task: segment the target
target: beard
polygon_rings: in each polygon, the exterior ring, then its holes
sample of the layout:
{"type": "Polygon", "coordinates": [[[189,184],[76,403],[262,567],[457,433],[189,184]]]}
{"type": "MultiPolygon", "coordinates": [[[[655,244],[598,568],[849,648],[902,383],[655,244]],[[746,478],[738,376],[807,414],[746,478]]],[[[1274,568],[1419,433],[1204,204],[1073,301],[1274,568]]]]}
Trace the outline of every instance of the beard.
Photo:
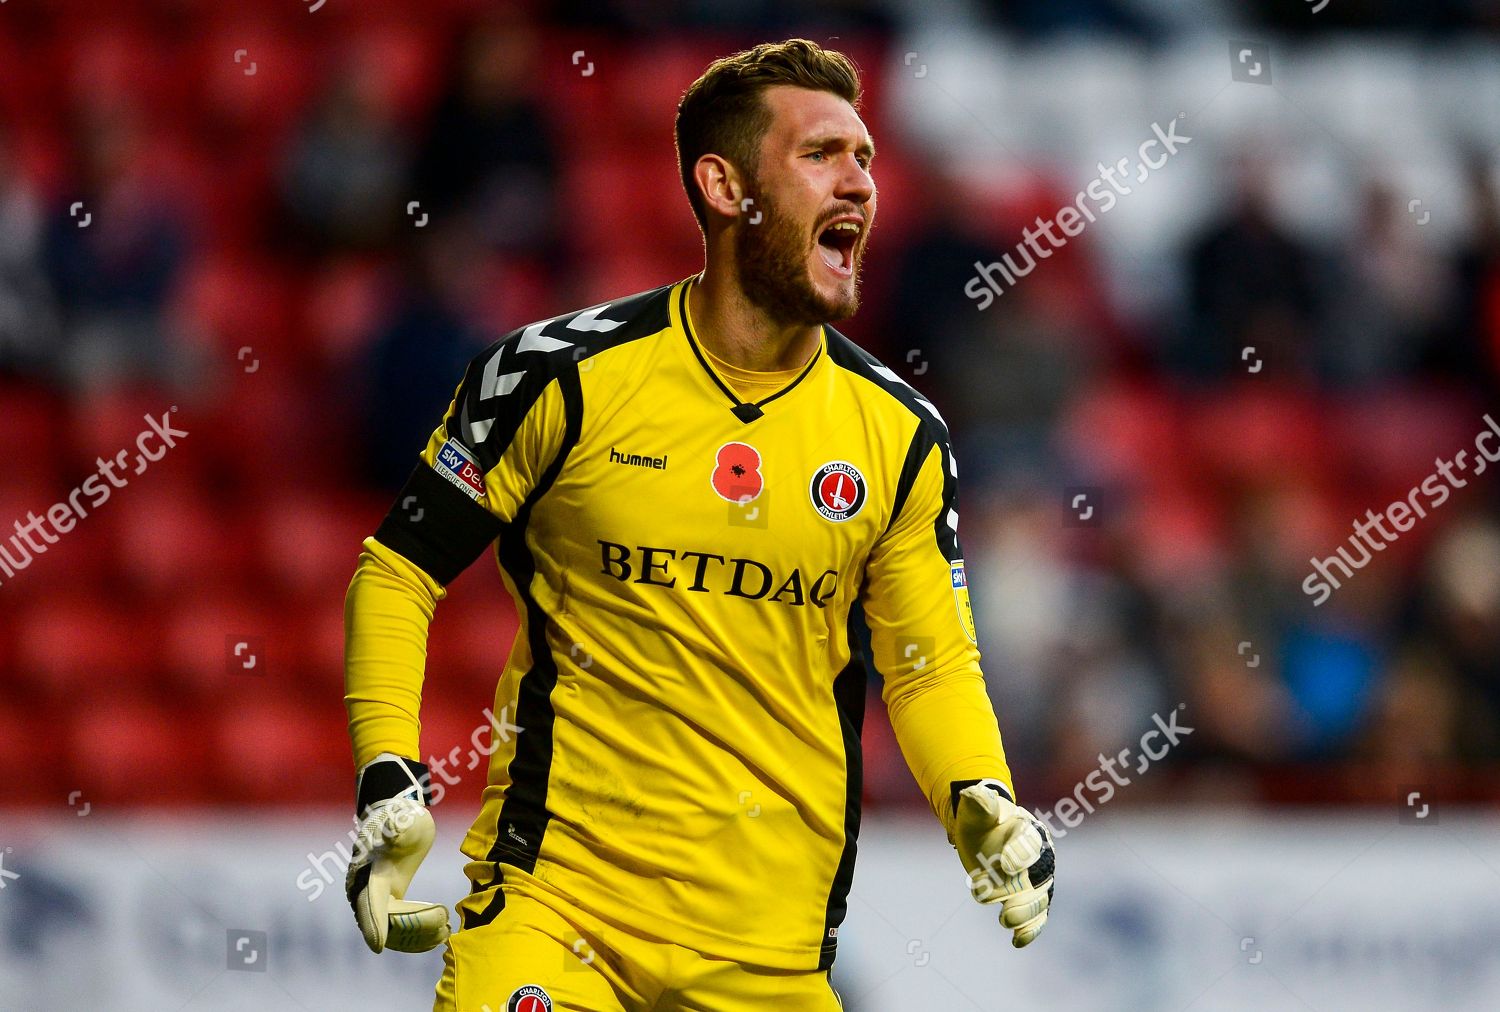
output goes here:
{"type": "Polygon", "coordinates": [[[801,224],[771,208],[762,209],[763,221],[754,225],[745,224],[736,235],[735,252],[742,289],[750,302],[780,325],[820,325],[854,316],[859,306],[858,272],[860,247],[853,252],[854,276],[848,289],[830,297],[822,293],[812,282],[809,243],[816,244],[801,224]]]}

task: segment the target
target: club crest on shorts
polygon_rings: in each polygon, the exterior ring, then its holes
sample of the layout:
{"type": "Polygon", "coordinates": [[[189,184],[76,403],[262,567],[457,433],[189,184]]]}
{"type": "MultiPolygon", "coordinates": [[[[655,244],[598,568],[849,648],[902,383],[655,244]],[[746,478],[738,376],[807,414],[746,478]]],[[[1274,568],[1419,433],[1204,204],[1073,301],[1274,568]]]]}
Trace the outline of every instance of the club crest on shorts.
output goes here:
{"type": "Polygon", "coordinates": [[[551,998],[544,989],[536,985],[525,985],[513,991],[506,1006],[507,1012],[550,1012],[553,1006],[551,998]]]}
{"type": "Polygon", "coordinates": [[[763,477],[760,470],[762,457],[756,449],[743,442],[728,442],[719,448],[715,457],[715,467],[711,474],[711,484],[717,494],[728,501],[744,505],[756,499],[763,491],[763,477]]]}
{"type": "Polygon", "coordinates": [[[816,471],[810,484],[810,494],[814,506],[825,519],[836,522],[846,521],[858,513],[864,504],[867,493],[865,478],[857,468],[845,461],[833,461],[824,465],[816,471]]]}

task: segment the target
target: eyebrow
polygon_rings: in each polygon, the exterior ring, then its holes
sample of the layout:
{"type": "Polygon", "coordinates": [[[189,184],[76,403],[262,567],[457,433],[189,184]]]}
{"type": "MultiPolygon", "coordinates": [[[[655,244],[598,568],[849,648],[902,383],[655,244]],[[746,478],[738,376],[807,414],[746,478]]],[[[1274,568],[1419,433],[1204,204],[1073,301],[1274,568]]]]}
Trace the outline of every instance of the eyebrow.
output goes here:
{"type": "MultiPolygon", "coordinates": [[[[832,134],[813,138],[806,141],[803,146],[809,149],[819,149],[834,146],[845,146],[846,141],[844,136],[839,134],[832,134]]],[[[855,154],[863,154],[872,161],[875,156],[875,148],[873,140],[867,138],[855,147],[855,154]]]]}

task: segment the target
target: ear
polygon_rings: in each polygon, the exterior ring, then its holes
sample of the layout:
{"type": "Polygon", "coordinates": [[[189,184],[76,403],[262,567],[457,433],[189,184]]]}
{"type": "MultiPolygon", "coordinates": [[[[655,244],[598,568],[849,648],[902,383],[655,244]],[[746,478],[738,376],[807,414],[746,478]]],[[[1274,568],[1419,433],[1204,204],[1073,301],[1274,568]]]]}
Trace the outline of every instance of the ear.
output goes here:
{"type": "Polygon", "coordinates": [[[705,154],[699,158],[694,168],[694,180],[699,189],[707,211],[728,218],[734,218],[746,213],[741,204],[748,195],[740,172],[732,163],[719,155],[705,154]]]}

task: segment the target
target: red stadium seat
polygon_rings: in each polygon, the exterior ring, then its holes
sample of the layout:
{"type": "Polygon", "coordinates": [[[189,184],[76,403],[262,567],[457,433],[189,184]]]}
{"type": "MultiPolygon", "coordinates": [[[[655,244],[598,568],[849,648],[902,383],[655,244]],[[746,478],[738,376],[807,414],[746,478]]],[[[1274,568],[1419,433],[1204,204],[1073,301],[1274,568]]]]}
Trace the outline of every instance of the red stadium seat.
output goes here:
{"type": "Polygon", "coordinates": [[[4,455],[6,483],[32,481],[52,483],[60,479],[64,459],[57,435],[58,425],[66,410],[63,399],[43,388],[14,383],[0,383],[0,452],[4,455]]]}
{"type": "Polygon", "coordinates": [[[344,712],[337,693],[329,693],[319,706],[271,692],[237,695],[233,705],[219,709],[212,724],[217,779],[224,796],[253,802],[289,804],[316,802],[352,804],[354,774],[344,712]]]}
{"type": "Polygon", "coordinates": [[[485,280],[482,287],[485,292],[483,304],[477,311],[482,316],[484,324],[497,334],[503,334],[523,323],[547,318],[556,313],[560,303],[555,280],[544,265],[524,258],[497,257],[487,267],[485,280]]]}
{"type": "Polygon", "coordinates": [[[1359,473],[1350,476],[1371,487],[1372,494],[1385,501],[1370,504],[1378,509],[1393,497],[1400,496],[1433,471],[1435,458],[1451,459],[1460,448],[1468,450],[1467,468],[1473,468],[1473,441],[1482,426],[1482,407],[1441,388],[1369,391],[1333,407],[1327,428],[1330,444],[1338,446],[1341,458],[1357,463],[1359,473]]]}
{"type": "Polygon", "coordinates": [[[573,301],[580,305],[592,304],[651,289],[693,274],[701,267],[701,262],[695,264],[685,261],[674,270],[670,261],[648,257],[631,258],[607,257],[592,262],[575,280],[577,287],[572,290],[573,301]]]}
{"type": "Polygon", "coordinates": [[[299,492],[261,500],[256,525],[256,538],[263,568],[279,592],[299,601],[340,602],[356,565],[363,539],[373,533],[381,514],[370,514],[348,500],[305,489],[299,492]]]}
{"type": "Polygon", "coordinates": [[[209,769],[211,741],[191,714],[185,714],[180,706],[122,693],[117,685],[113,694],[96,705],[74,708],[68,733],[69,781],[97,805],[154,805],[205,801],[211,799],[209,769]]]}
{"type": "MultiPolygon", "coordinates": [[[[6,524],[0,540],[9,558],[26,566],[8,576],[0,569],[0,600],[36,602],[53,593],[74,594],[79,587],[102,584],[115,576],[107,527],[97,516],[114,505],[113,499],[94,510],[86,493],[78,498],[79,506],[88,514],[80,517],[72,511],[70,491],[59,485],[42,485],[29,483],[0,484],[0,523],[6,524]],[[58,502],[68,505],[68,513],[61,522],[72,525],[64,532],[53,523],[46,524],[47,533],[57,539],[42,553],[30,552],[30,562],[26,563],[26,555],[12,541],[14,521],[25,522],[30,514],[46,518],[58,502]]],[[[45,542],[45,538],[33,534],[33,540],[45,542]]]]}
{"type": "Polygon", "coordinates": [[[197,39],[197,50],[186,59],[185,74],[200,83],[198,114],[208,126],[232,139],[263,141],[284,137],[313,99],[320,76],[318,55],[324,43],[280,31],[252,16],[223,19],[202,32],[197,39]]]}
{"type": "Polygon", "coordinates": [[[318,359],[342,370],[356,368],[369,343],[378,332],[387,313],[391,275],[390,266],[375,258],[349,256],[337,259],[315,278],[307,295],[310,347],[317,352],[318,359]]]}
{"type": "Polygon", "coordinates": [[[362,72],[370,75],[372,86],[378,88],[379,102],[410,130],[420,124],[427,110],[435,100],[439,83],[436,62],[440,52],[439,40],[430,23],[386,23],[376,28],[365,29],[351,45],[362,72]]]}
{"type": "Polygon", "coordinates": [[[58,38],[65,48],[70,97],[82,106],[103,109],[120,107],[149,111],[165,120],[181,119],[187,101],[196,88],[194,82],[178,72],[178,62],[172,46],[154,38],[144,26],[128,26],[120,22],[96,23],[59,33],[58,38]]]}
{"type": "Polygon", "coordinates": [[[1061,429],[1068,455],[1084,473],[1096,476],[1103,483],[1128,487],[1137,483],[1159,481],[1163,475],[1179,474],[1186,458],[1182,447],[1184,424],[1178,407],[1166,393],[1146,385],[1115,382],[1105,384],[1079,398],[1061,429]]]}
{"type": "Polygon", "coordinates": [[[113,596],[87,591],[49,595],[30,605],[19,620],[16,647],[16,669],[22,683],[30,683],[50,698],[93,699],[118,691],[119,684],[150,676],[156,657],[157,639],[150,614],[133,608],[113,596]]]}
{"type": "MultiPolygon", "coordinates": [[[[284,612],[282,618],[288,629],[295,631],[295,640],[287,643],[288,656],[297,674],[297,687],[308,700],[342,697],[344,645],[343,595],[339,593],[296,613],[284,612]]],[[[354,566],[350,559],[347,576],[352,574],[354,566]]]]}
{"type": "Polygon", "coordinates": [[[232,519],[186,481],[154,480],[124,490],[117,503],[106,504],[100,522],[110,527],[121,569],[131,584],[155,597],[167,597],[202,593],[208,585],[233,582],[245,559],[243,540],[236,537],[232,519]]]}
{"type": "Polygon", "coordinates": [[[488,729],[489,723],[488,709],[497,720],[514,720],[514,714],[494,712],[492,693],[470,699],[456,699],[454,693],[439,694],[435,691],[424,700],[421,736],[421,759],[432,767],[433,783],[443,785],[442,809],[450,813],[459,812],[465,818],[478,809],[481,793],[487,781],[488,751],[493,748],[488,729]]]}
{"type": "Polygon", "coordinates": [[[161,674],[174,692],[186,693],[188,699],[212,699],[243,685],[258,686],[291,677],[285,668],[287,629],[274,608],[265,607],[242,593],[205,593],[186,586],[167,611],[163,634],[161,674]]]}
{"type": "Polygon", "coordinates": [[[677,173],[670,143],[646,148],[592,148],[573,157],[560,183],[562,205],[595,226],[578,235],[579,253],[588,259],[638,259],[638,249],[643,245],[657,251],[690,253],[701,268],[701,242],[677,173]]]}
{"type": "Polygon", "coordinates": [[[621,83],[611,89],[607,100],[611,107],[615,136],[633,145],[650,145],[671,155],[673,123],[684,89],[716,58],[734,49],[720,47],[714,40],[698,38],[665,40],[645,41],[608,55],[613,65],[609,72],[621,83]]]}
{"type": "Polygon", "coordinates": [[[0,121],[5,123],[8,131],[16,126],[48,117],[51,95],[60,76],[54,64],[55,54],[47,47],[31,45],[25,46],[10,32],[0,32],[0,121]]]}
{"type": "Polygon", "coordinates": [[[202,453],[192,436],[201,416],[190,399],[176,397],[170,393],[141,386],[96,392],[74,404],[63,420],[63,432],[71,447],[72,456],[88,473],[95,470],[97,458],[111,462],[118,479],[127,483],[112,494],[122,496],[147,479],[158,483],[169,473],[180,474],[197,466],[202,453]],[[152,422],[189,435],[173,438],[174,445],[168,448],[154,430],[152,422]],[[141,448],[158,456],[156,462],[144,458],[141,448]]]}
{"type": "Polygon", "coordinates": [[[1332,451],[1319,405],[1308,393],[1258,384],[1217,391],[1192,405],[1187,432],[1201,480],[1225,482],[1231,487],[1242,483],[1263,484],[1297,475],[1312,477],[1329,474],[1332,464],[1332,451]]]}
{"type": "Polygon", "coordinates": [[[437,691],[448,691],[487,698],[494,690],[512,646],[518,627],[513,604],[503,589],[498,573],[493,572],[493,561],[486,555],[449,588],[449,596],[439,604],[429,638],[428,679],[437,691]]]}
{"type": "Polygon", "coordinates": [[[1132,502],[1125,528],[1128,532],[1125,542],[1131,546],[1138,568],[1148,580],[1157,585],[1182,587],[1204,585],[1220,570],[1224,562],[1225,533],[1222,516],[1202,487],[1171,487],[1158,486],[1144,492],[1132,502]]]}
{"type": "Polygon", "coordinates": [[[865,798],[875,805],[898,805],[920,795],[897,745],[886,709],[875,695],[868,700],[861,738],[865,798]]]}
{"type": "Polygon", "coordinates": [[[199,474],[209,474],[244,501],[244,508],[260,515],[263,498],[280,497],[278,501],[290,501],[303,484],[326,485],[348,482],[348,463],[335,456],[330,462],[325,406],[315,401],[304,385],[288,374],[291,364],[274,354],[262,356],[247,357],[247,365],[259,359],[258,372],[228,380],[213,415],[207,419],[199,445],[210,454],[199,474]]]}
{"type": "Polygon", "coordinates": [[[65,725],[67,717],[64,708],[25,702],[11,698],[0,698],[0,768],[11,772],[5,799],[7,805],[37,805],[60,811],[65,810],[69,792],[75,788],[68,785],[66,739],[57,729],[65,725]]]}
{"type": "Polygon", "coordinates": [[[291,287],[275,268],[247,256],[225,253],[203,257],[187,265],[176,304],[191,329],[207,338],[207,350],[229,367],[237,378],[249,378],[278,359],[294,362],[299,351],[292,328],[293,294],[291,287]],[[242,347],[250,350],[241,355],[242,347]]]}
{"type": "Polygon", "coordinates": [[[617,123],[612,95],[619,85],[611,87],[605,71],[619,66],[620,47],[602,36],[570,33],[566,39],[544,40],[537,55],[532,95],[547,106],[549,114],[557,124],[556,137],[565,144],[574,139],[595,144],[609,144],[617,135],[617,123]],[[582,52],[575,64],[573,55],[582,52]],[[585,75],[592,63],[593,73],[585,75]]]}

